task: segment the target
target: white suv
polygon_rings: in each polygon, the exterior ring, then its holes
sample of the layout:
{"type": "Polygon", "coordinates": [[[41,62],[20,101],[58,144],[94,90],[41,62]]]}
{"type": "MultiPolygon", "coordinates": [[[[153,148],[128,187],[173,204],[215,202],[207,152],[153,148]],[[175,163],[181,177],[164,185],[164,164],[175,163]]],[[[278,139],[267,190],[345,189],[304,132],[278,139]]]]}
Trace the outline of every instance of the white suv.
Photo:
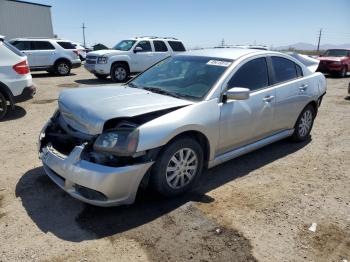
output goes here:
{"type": "Polygon", "coordinates": [[[101,50],[87,53],[85,68],[99,79],[105,79],[110,75],[114,82],[125,82],[131,73],[138,73],[143,71],[154,64],[176,53],[186,51],[182,42],[175,38],[169,37],[137,37],[130,39],[121,41],[110,50],[101,50]]]}
{"type": "Polygon", "coordinates": [[[0,36],[0,120],[5,116],[7,112],[9,107],[13,109],[16,102],[20,102],[30,98],[34,95],[36,90],[32,83],[32,79],[29,68],[27,62],[27,57],[23,54],[17,49],[10,44],[4,41],[4,37],[0,36]]]}
{"type": "Polygon", "coordinates": [[[32,71],[45,70],[51,73],[54,73],[61,76],[69,75],[72,68],[80,67],[81,61],[79,57],[79,53],[71,42],[67,40],[54,39],[40,38],[16,38],[18,39],[13,39],[9,42],[25,54],[28,58],[29,67],[32,71]]]}

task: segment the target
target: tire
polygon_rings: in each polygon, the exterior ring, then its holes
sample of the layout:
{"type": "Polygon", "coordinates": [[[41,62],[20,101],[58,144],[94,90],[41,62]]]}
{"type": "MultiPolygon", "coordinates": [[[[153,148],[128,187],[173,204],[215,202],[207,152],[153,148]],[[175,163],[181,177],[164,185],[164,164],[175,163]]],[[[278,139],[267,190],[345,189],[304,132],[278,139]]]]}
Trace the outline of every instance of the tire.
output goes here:
{"type": "Polygon", "coordinates": [[[4,118],[7,112],[8,108],[7,101],[4,95],[0,92],[0,120],[4,118]]]}
{"type": "Polygon", "coordinates": [[[164,148],[152,168],[150,180],[151,186],[163,196],[170,197],[182,194],[190,190],[195,182],[199,177],[203,169],[203,149],[195,140],[188,138],[183,138],[176,140],[164,148]],[[185,164],[179,165],[175,162],[181,162],[185,164]],[[182,159],[181,156],[181,151],[182,153],[182,159]]]}
{"type": "Polygon", "coordinates": [[[97,76],[95,77],[101,80],[105,80],[108,76],[109,75],[95,74],[93,75],[97,76]]]}
{"type": "Polygon", "coordinates": [[[70,74],[71,69],[71,65],[68,61],[62,60],[60,61],[58,61],[55,65],[55,71],[56,75],[62,76],[66,76],[70,74]]]}
{"type": "Polygon", "coordinates": [[[292,140],[296,142],[300,142],[304,141],[308,139],[313,126],[314,120],[316,114],[315,110],[312,105],[307,105],[304,109],[299,116],[296,123],[294,128],[294,132],[292,136],[292,140]]]}
{"type": "Polygon", "coordinates": [[[343,78],[347,76],[347,67],[346,69],[345,65],[339,73],[339,77],[343,78]]]}
{"type": "Polygon", "coordinates": [[[113,82],[121,83],[122,82],[126,82],[129,76],[129,70],[127,66],[123,63],[117,63],[113,65],[111,69],[111,73],[110,74],[113,82]]]}

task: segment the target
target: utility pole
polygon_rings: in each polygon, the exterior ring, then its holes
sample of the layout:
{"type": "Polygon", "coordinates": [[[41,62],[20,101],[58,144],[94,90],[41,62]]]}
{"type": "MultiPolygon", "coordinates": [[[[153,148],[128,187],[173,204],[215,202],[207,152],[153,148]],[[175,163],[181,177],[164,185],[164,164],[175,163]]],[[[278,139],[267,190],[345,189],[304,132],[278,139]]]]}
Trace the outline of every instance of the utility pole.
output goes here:
{"type": "Polygon", "coordinates": [[[225,42],[224,37],[221,42],[221,45],[222,47],[225,46],[225,42]]]}
{"type": "Polygon", "coordinates": [[[322,27],[319,32],[318,43],[317,47],[317,51],[319,51],[321,38],[322,34],[322,27]]]}
{"type": "Polygon", "coordinates": [[[86,47],[85,32],[85,30],[86,28],[84,22],[82,26],[83,32],[83,45],[85,49],[86,47]]]}

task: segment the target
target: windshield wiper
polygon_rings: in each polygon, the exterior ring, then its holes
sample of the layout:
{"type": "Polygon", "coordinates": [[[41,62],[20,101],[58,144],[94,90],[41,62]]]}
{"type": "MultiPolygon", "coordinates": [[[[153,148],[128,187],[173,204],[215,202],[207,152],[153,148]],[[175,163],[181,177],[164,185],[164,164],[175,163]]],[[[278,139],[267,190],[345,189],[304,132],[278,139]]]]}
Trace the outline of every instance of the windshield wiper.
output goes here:
{"type": "Polygon", "coordinates": [[[162,94],[167,95],[178,98],[179,98],[181,97],[177,94],[173,92],[170,92],[160,88],[154,87],[143,87],[143,89],[150,91],[154,93],[162,94]]]}
{"type": "Polygon", "coordinates": [[[138,88],[140,87],[132,82],[130,82],[126,84],[129,85],[127,86],[134,88],[138,88]]]}

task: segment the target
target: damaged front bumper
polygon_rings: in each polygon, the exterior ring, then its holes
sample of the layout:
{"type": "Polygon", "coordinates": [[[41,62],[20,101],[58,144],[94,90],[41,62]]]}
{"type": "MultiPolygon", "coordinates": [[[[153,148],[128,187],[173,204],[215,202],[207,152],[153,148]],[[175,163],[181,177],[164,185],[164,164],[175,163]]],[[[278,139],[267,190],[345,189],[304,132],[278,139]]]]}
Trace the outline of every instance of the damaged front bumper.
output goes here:
{"type": "Polygon", "coordinates": [[[40,146],[41,141],[45,136],[45,131],[50,122],[44,128],[40,135],[39,142],[39,156],[43,162],[43,166],[47,175],[61,188],[75,198],[90,204],[100,206],[113,206],[131,204],[134,202],[138,188],[142,179],[154,162],[137,163],[124,166],[116,167],[107,166],[95,163],[82,159],[82,155],[84,154],[85,144],[75,146],[68,156],[59,152],[50,145],[40,146]]]}

